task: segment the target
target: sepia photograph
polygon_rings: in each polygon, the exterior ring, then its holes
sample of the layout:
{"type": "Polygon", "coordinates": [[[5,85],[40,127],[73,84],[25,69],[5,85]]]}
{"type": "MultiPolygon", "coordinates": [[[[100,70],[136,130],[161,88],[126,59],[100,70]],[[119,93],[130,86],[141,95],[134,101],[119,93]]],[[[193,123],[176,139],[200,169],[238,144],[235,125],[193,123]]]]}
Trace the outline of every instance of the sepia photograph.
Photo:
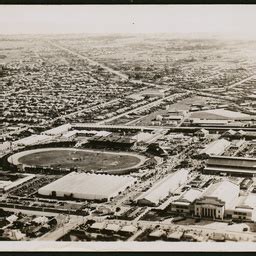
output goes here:
{"type": "Polygon", "coordinates": [[[0,5],[0,251],[112,251],[217,251],[256,251],[256,29],[256,5],[0,5]]]}

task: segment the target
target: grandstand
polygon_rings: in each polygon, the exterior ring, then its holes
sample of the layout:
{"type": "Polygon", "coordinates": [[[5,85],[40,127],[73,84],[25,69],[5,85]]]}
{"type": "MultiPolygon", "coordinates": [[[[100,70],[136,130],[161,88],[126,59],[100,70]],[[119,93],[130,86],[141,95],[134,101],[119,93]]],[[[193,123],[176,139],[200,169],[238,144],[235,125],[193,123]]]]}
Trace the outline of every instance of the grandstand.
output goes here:
{"type": "Polygon", "coordinates": [[[203,173],[208,174],[213,174],[240,176],[256,176],[256,159],[254,158],[235,157],[219,156],[211,156],[208,161],[206,167],[204,168],[203,173]]]}

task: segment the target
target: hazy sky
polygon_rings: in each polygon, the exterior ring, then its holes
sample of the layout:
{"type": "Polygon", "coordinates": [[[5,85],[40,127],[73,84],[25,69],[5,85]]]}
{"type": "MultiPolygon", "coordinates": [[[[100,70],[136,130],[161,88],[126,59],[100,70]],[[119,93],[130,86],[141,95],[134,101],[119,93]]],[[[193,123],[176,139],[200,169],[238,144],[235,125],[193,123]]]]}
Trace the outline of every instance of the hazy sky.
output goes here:
{"type": "Polygon", "coordinates": [[[181,6],[173,5],[139,5],[113,5],[109,6],[103,5],[82,5],[74,5],[70,6],[64,5],[27,6],[0,5],[0,34],[22,34],[33,33],[37,34],[54,33],[158,33],[163,33],[167,32],[174,33],[216,33],[233,34],[256,37],[256,31],[254,27],[256,23],[256,5],[179,5],[181,6]]]}

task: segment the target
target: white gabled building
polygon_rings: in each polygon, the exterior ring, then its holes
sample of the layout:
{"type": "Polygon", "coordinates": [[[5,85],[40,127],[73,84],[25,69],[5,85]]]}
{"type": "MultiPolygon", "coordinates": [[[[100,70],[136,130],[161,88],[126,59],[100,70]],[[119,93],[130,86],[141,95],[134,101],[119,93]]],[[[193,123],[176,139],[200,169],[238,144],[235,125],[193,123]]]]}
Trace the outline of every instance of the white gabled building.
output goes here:
{"type": "Polygon", "coordinates": [[[187,181],[189,170],[185,169],[181,169],[169,175],[165,178],[159,181],[152,186],[152,187],[137,198],[137,202],[138,204],[149,205],[155,206],[159,204],[161,200],[165,199],[168,195],[172,193],[176,190],[187,181]]]}
{"type": "Polygon", "coordinates": [[[72,172],[59,179],[45,186],[40,188],[38,191],[39,194],[44,196],[63,197],[67,197],[76,199],[97,200],[109,200],[117,195],[135,183],[136,179],[132,177],[128,176],[117,176],[106,174],[90,174],[84,173],[72,172]]]}
{"type": "Polygon", "coordinates": [[[200,198],[203,192],[202,190],[194,188],[191,188],[183,193],[178,199],[174,200],[168,208],[169,208],[168,210],[172,212],[178,213],[182,215],[193,215],[194,211],[194,207],[193,203],[194,203],[196,199],[200,198]]]}
{"type": "Polygon", "coordinates": [[[70,125],[72,124],[67,123],[69,124],[64,124],[62,125],[51,129],[43,132],[41,134],[45,135],[56,136],[60,136],[64,134],[70,130],[72,126],[70,125]]]}
{"type": "Polygon", "coordinates": [[[256,221],[256,195],[254,194],[250,194],[248,195],[239,197],[236,205],[232,213],[232,219],[238,220],[255,221],[256,221]]]}
{"type": "Polygon", "coordinates": [[[203,149],[199,151],[199,154],[205,154],[209,156],[212,155],[222,155],[225,151],[231,144],[232,143],[227,140],[223,139],[218,139],[220,140],[216,140],[210,143],[203,149]]]}
{"type": "Polygon", "coordinates": [[[13,141],[13,145],[14,147],[21,146],[28,146],[41,143],[48,142],[54,139],[53,138],[53,137],[46,135],[32,135],[21,139],[14,142],[13,141]]]}

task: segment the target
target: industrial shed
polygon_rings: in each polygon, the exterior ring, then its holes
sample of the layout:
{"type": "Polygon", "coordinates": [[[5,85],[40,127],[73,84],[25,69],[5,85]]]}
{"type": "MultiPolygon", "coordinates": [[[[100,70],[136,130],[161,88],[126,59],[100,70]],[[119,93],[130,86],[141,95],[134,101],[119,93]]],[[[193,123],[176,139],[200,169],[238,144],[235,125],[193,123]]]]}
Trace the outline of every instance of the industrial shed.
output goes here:
{"type": "Polygon", "coordinates": [[[43,143],[44,142],[48,142],[52,140],[52,137],[47,135],[31,135],[31,136],[23,138],[14,142],[13,141],[13,146],[29,146],[35,144],[43,143]]]}
{"type": "Polygon", "coordinates": [[[251,220],[255,221],[256,219],[256,195],[251,193],[248,195],[240,196],[238,199],[238,201],[233,211],[232,217],[233,219],[242,220],[247,220],[251,221],[251,220]]]}
{"type": "Polygon", "coordinates": [[[43,135],[58,136],[62,135],[67,132],[71,129],[71,124],[67,123],[69,124],[64,124],[62,125],[51,129],[43,132],[41,134],[43,135]]]}
{"type": "Polygon", "coordinates": [[[171,212],[175,212],[181,214],[192,214],[194,211],[194,206],[193,204],[196,199],[200,198],[201,194],[202,196],[203,191],[199,189],[192,188],[187,191],[186,191],[177,199],[172,202],[170,206],[168,206],[168,207],[171,212]]]}
{"type": "Polygon", "coordinates": [[[188,176],[189,170],[185,169],[181,169],[169,175],[164,179],[163,179],[156,183],[152,187],[137,198],[137,202],[140,204],[145,205],[150,205],[154,206],[158,205],[160,201],[167,197],[170,193],[172,193],[177,189],[183,184],[186,182],[188,176]]]}
{"type": "Polygon", "coordinates": [[[212,155],[222,155],[229,146],[232,143],[227,140],[223,139],[219,139],[219,140],[214,141],[208,144],[204,149],[200,150],[199,154],[205,154],[209,156],[212,155]]]}
{"type": "Polygon", "coordinates": [[[190,116],[191,119],[197,118],[201,119],[210,120],[248,120],[252,117],[250,115],[239,112],[232,111],[224,109],[210,109],[212,110],[197,111],[192,113],[190,116]]]}
{"type": "Polygon", "coordinates": [[[116,176],[104,174],[91,174],[73,172],[39,189],[38,192],[41,195],[48,196],[65,197],[69,197],[78,199],[97,200],[108,200],[111,198],[116,196],[120,192],[124,191],[127,187],[132,185],[137,179],[127,176],[116,176]]]}

